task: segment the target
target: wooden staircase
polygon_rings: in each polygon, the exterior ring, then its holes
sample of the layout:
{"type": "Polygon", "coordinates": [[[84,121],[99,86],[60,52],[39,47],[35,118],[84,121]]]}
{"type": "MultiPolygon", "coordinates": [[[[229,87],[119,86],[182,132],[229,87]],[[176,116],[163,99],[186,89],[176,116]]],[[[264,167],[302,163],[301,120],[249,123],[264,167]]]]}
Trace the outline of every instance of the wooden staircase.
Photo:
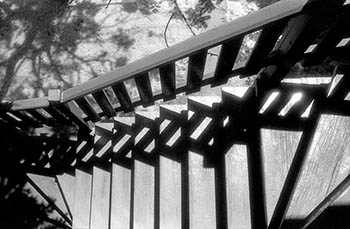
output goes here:
{"type": "MultiPolygon", "coordinates": [[[[30,184],[62,218],[65,228],[88,229],[107,228],[331,228],[326,219],[332,219],[331,211],[339,205],[349,206],[350,197],[346,192],[350,184],[349,167],[349,115],[350,67],[341,61],[332,75],[317,77],[317,81],[305,80],[302,75],[287,75],[295,65],[312,66],[328,58],[336,56],[348,60],[349,32],[346,25],[349,15],[349,4],[342,0],[332,1],[308,0],[284,0],[209,32],[164,50],[105,75],[68,90],[51,90],[48,97],[16,101],[0,110],[2,145],[10,141],[15,149],[10,161],[16,161],[16,172],[27,175],[30,184]],[[186,104],[162,105],[155,111],[129,113],[139,106],[149,106],[160,100],[171,100],[181,93],[192,94],[207,85],[214,86],[222,85],[230,78],[238,75],[242,78],[254,75],[254,85],[247,87],[224,87],[221,96],[188,96],[186,104]],[[236,58],[245,36],[259,31],[259,38],[246,62],[237,64],[236,58]],[[177,85],[176,61],[188,58],[186,85],[177,85]],[[208,51],[213,48],[220,49],[213,73],[206,73],[208,51]],[[124,85],[129,79],[135,82],[139,96],[132,99],[124,85]],[[162,89],[155,93],[149,74],[157,70],[162,89]],[[49,134],[33,135],[31,130],[61,129],[59,137],[49,134]],[[76,139],[65,137],[76,132],[76,139]]],[[[350,228],[350,223],[335,228],[350,228]]]]}
{"type": "MultiPolygon", "coordinates": [[[[344,114],[347,109],[332,109],[324,105],[339,99],[336,95],[343,94],[345,81],[341,81],[329,94],[332,83],[310,84],[283,83],[277,88],[272,88],[259,98],[255,95],[258,87],[227,87],[222,89],[222,96],[189,96],[187,104],[177,105],[161,105],[157,112],[137,112],[131,117],[116,117],[96,124],[93,132],[88,135],[79,135],[78,139],[71,145],[75,150],[69,150],[58,160],[52,157],[48,160],[60,165],[60,181],[75,186],[62,191],[72,215],[72,228],[79,228],[266,228],[269,222],[272,229],[273,223],[286,225],[285,217],[302,210],[305,218],[314,209],[324,194],[310,194],[315,187],[314,183],[304,179],[315,172],[307,170],[310,163],[318,163],[319,167],[325,160],[332,160],[330,166],[321,173],[333,188],[319,187],[320,192],[329,195],[333,189],[338,196],[346,191],[344,187],[337,191],[339,181],[344,178],[347,184],[345,173],[336,172],[337,182],[328,181],[332,170],[338,167],[330,153],[318,162],[307,159],[308,155],[320,154],[321,152],[316,146],[331,136],[341,135],[346,139],[350,138],[350,134],[345,131],[350,125],[350,121],[339,116],[335,120],[344,119],[324,135],[320,134],[334,117],[327,117],[320,121],[321,114],[344,114]],[[293,209],[288,209],[293,200],[302,199],[309,195],[308,200],[312,204],[305,209],[300,203],[292,204],[293,209]],[[298,191],[298,187],[305,187],[303,192],[298,191]],[[285,211],[283,218],[279,216],[281,211],[285,211]],[[303,99],[295,100],[301,94],[303,99]]],[[[348,144],[344,141],[337,143],[337,151],[344,159],[348,153],[340,150],[348,144]]],[[[291,228],[297,227],[293,223],[291,228]]]]}

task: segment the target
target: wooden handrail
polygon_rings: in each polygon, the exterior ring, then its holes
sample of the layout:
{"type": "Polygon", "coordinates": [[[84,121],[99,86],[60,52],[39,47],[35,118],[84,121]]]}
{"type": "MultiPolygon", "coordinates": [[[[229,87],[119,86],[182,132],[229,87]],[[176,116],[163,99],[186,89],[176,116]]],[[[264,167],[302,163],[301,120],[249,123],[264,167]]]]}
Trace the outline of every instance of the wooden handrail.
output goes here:
{"type": "Polygon", "coordinates": [[[223,42],[242,35],[255,31],[276,21],[296,14],[300,12],[308,1],[309,0],[284,0],[257,11],[211,30],[200,35],[179,43],[173,46],[150,55],[146,57],[131,63],[114,71],[110,72],[88,81],[82,84],[66,90],[62,92],[62,98],[61,102],[67,102],[73,100],[90,93],[100,90],[117,83],[138,75],[144,73],[168,63],[173,62],[190,55],[204,48],[210,48],[223,42]]]}

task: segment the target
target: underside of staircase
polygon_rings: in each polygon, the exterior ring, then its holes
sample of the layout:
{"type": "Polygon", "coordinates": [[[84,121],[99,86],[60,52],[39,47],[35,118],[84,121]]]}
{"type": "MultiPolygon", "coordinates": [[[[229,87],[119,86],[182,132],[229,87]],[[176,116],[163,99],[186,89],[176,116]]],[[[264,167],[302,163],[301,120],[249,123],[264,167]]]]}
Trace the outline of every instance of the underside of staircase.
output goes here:
{"type": "Polygon", "coordinates": [[[154,54],[105,75],[64,91],[50,90],[48,97],[15,101],[2,105],[0,112],[1,144],[10,147],[1,164],[1,175],[10,176],[14,174],[38,193],[46,204],[52,207],[60,221],[46,219],[59,227],[81,229],[120,228],[350,228],[350,222],[345,218],[350,208],[350,174],[350,131],[350,107],[349,102],[350,80],[349,49],[350,31],[347,26],[350,14],[348,1],[284,0],[201,35],[154,54]],[[245,63],[235,63],[245,37],[259,31],[259,38],[245,63]],[[331,74],[300,75],[298,68],[310,68],[330,59],[338,61],[331,74]],[[255,81],[249,86],[222,86],[218,95],[205,95],[204,86],[218,87],[237,77],[242,78],[251,77],[255,81]],[[188,62],[186,84],[178,86],[176,62],[185,58],[188,62]],[[219,49],[213,72],[206,72],[210,49],[219,49]],[[151,84],[149,72],[157,70],[162,91],[155,92],[151,84]],[[134,80],[138,91],[137,98],[131,98],[125,86],[125,80],[134,80]],[[170,103],[180,95],[186,96],[186,102],[170,103]],[[140,109],[141,105],[152,109],[140,109]]]}

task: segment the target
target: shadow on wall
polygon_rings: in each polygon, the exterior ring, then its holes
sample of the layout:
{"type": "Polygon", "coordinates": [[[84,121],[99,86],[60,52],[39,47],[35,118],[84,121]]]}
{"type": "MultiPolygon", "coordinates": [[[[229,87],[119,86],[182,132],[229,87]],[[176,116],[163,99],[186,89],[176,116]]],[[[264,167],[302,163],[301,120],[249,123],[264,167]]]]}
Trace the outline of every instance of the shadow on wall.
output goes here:
{"type": "Polygon", "coordinates": [[[15,175],[4,174],[1,171],[0,176],[0,228],[7,229],[23,229],[40,228],[44,229],[55,228],[67,228],[67,227],[62,220],[49,218],[49,215],[54,211],[51,207],[39,202],[26,183],[23,179],[15,175]]]}

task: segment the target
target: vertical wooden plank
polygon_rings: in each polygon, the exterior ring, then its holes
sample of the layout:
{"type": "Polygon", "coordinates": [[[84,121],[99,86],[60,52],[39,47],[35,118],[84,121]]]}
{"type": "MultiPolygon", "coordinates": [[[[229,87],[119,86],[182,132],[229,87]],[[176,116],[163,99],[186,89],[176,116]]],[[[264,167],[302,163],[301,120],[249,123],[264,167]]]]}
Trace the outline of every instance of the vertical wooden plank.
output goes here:
{"type": "Polygon", "coordinates": [[[187,74],[187,86],[186,90],[187,94],[189,94],[200,90],[201,85],[205,66],[207,54],[207,50],[203,48],[203,50],[193,54],[189,57],[188,69],[187,74]]]}
{"type": "Polygon", "coordinates": [[[304,128],[303,133],[292,162],[282,189],[281,193],[279,197],[273,214],[270,221],[269,228],[280,228],[281,225],[284,219],[288,209],[295,190],[296,185],[299,179],[301,172],[307,153],[310,149],[312,140],[316,129],[317,123],[319,119],[319,115],[316,111],[312,112],[310,120],[306,124],[304,128]]]}
{"type": "Polygon", "coordinates": [[[154,190],[154,167],[137,160],[134,160],[134,197],[133,216],[134,220],[133,224],[133,228],[137,229],[150,228],[154,228],[154,190]]]}
{"type": "Polygon", "coordinates": [[[94,165],[93,170],[92,187],[91,206],[90,229],[109,229],[109,223],[110,201],[110,182],[111,178],[110,176],[110,172],[100,168],[94,165]]]}
{"type": "Polygon", "coordinates": [[[123,82],[121,83],[119,83],[112,86],[112,88],[124,112],[130,112],[134,110],[132,102],[127,91],[125,86],[123,82]]]}
{"type": "Polygon", "coordinates": [[[82,97],[75,100],[75,101],[81,109],[88,117],[91,121],[96,122],[100,120],[100,119],[97,113],[96,112],[88,102],[85,98],[86,97],[82,97]]]}
{"type": "Polygon", "coordinates": [[[160,78],[162,90],[163,98],[164,101],[167,101],[176,98],[176,79],[175,66],[175,62],[173,62],[159,68],[160,78]]]}
{"type": "Polygon", "coordinates": [[[137,86],[141,101],[144,107],[149,106],[154,104],[154,100],[153,96],[152,89],[148,73],[146,73],[135,77],[136,86],[137,86]]]}
{"type": "Polygon", "coordinates": [[[92,176],[91,174],[84,171],[80,169],[76,169],[75,172],[75,195],[74,199],[73,222],[73,229],[77,229],[88,228],[90,227],[90,218],[91,198],[91,194],[92,176]]]}
{"type": "Polygon", "coordinates": [[[296,149],[301,135],[301,132],[284,131],[267,129],[261,129],[262,141],[262,147],[264,166],[266,194],[267,220],[270,221],[274,209],[281,191],[293,158],[296,149]]]}
{"type": "Polygon", "coordinates": [[[247,163],[247,157],[246,146],[242,145],[233,145],[226,154],[225,156],[227,176],[226,175],[227,191],[227,198],[228,220],[228,228],[231,229],[239,228],[242,229],[251,229],[250,215],[249,192],[248,172],[247,163]]]}
{"type": "Polygon", "coordinates": [[[204,228],[202,229],[216,228],[216,221],[215,198],[215,188],[214,173],[214,169],[207,168],[203,168],[203,158],[204,157],[192,152],[189,152],[189,190],[190,194],[189,198],[190,206],[190,228],[204,228]]]}
{"type": "Polygon", "coordinates": [[[131,201],[131,170],[115,163],[112,163],[112,170],[111,205],[111,223],[110,225],[111,229],[119,229],[130,228],[130,213],[131,205],[130,207],[131,201]]]}
{"type": "Polygon", "coordinates": [[[92,93],[92,95],[98,104],[101,108],[105,115],[110,118],[111,117],[115,116],[116,114],[113,108],[111,103],[107,97],[104,91],[102,90],[100,91],[99,91],[92,93]]]}
{"type": "Polygon", "coordinates": [[[181,228],[181,164],[175,161],[167,159],[167,158],[160,156],[160,228],[168,228],[170,229],[181,228]]]}
{"type": "Polygon", "coordinates": [[[241,46],[243,40],[243,36],[239,36],[230,41],[226,42],[222,45],[221,50],[219,57],[214,75],[213,80],[212,86],[216,86],[222,84],[223,84],[228,81],[228,76],[231,72],[235,62],[237,56],[241,46]]]}

